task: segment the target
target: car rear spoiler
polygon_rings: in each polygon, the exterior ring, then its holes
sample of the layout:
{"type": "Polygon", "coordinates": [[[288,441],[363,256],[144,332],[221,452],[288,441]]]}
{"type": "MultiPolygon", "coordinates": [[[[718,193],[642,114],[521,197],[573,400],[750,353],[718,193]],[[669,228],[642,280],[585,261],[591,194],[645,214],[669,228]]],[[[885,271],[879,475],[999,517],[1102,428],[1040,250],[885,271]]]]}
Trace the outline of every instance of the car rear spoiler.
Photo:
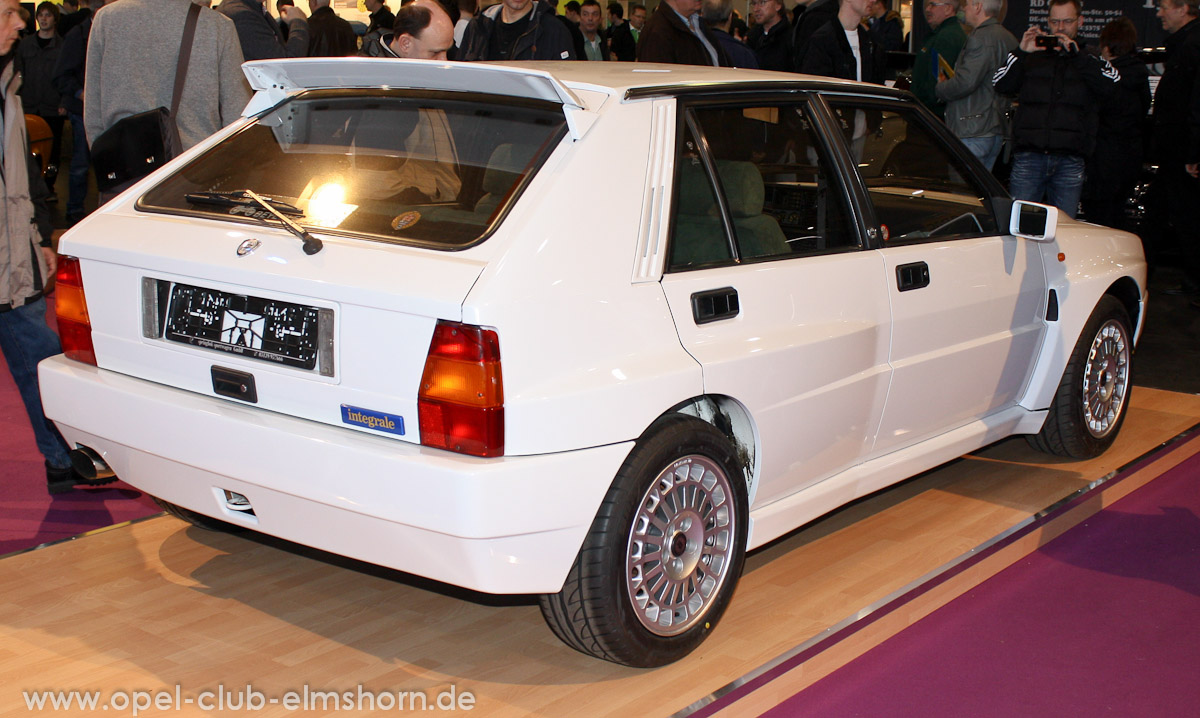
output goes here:
{"type": "Polygon", "coordinates": [[[347,57],[262,60],[243,63],[242,68],[255,94],[242,113],[244,117],[252,117],[279,104],[290,94],[309,89],[354,87],[369,88],[385,87],[484,93],[553,102],[562,106],[572,139],[579,140],[596,119],[574,92],[545,70],[503,65],[386,58],[347,57]]]}

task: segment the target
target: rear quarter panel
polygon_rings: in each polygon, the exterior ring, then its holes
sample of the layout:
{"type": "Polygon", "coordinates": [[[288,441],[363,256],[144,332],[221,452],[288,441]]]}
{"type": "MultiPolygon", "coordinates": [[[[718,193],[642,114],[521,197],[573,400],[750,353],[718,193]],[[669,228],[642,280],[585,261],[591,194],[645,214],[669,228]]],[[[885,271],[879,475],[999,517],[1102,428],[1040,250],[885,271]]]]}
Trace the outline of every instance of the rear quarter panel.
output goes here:
{"type": "Polygon", "coordinates": [[[465,322],[498,328],[505,390],[506,455],[518,455],[562,451],[634,439],[667,408],[702,392],[701,369],[683,349],[659,283],[631,281],[642,212],[652,122],[650,102],[622,103],[609,97],[597,121],[578,142],[566,137],[513,209],[498,234],[480,247],[492,257],[462,308],[465,322]]]}

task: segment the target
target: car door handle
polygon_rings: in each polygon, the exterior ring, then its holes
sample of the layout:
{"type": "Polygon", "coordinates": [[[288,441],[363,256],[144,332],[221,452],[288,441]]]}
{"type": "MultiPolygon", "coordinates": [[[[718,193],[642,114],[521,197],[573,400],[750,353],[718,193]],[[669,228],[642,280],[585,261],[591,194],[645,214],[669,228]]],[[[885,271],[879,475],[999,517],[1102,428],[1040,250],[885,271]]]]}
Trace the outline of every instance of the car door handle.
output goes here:
{"type": "Polygon", "coordinates": [[[924,262],[916,262],[897,266],[896,270],[898,291],[903,292],[923,288],[930,284],[930,277],[928,265],[924,262]]]}
{"type": "Polygon", "coordinates": [[[691,300],[694,320],[697,325],[734,317],[738,315],[740,310],[738,294],[735,288],[729,287],[718,289],[691,294],[691,300]]]}

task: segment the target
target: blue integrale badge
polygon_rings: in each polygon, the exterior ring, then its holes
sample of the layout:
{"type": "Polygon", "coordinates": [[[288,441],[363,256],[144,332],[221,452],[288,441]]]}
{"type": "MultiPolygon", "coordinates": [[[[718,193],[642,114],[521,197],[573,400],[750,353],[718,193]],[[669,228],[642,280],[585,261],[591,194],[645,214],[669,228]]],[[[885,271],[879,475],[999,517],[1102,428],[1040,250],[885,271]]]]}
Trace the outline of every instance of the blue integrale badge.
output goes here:
{"type": "Polygon", "coordinates": [[[341,411],[343,423],[400,435],[405,435],[403,416],[384,413],[347,405],[341,405],[341,411]]]}

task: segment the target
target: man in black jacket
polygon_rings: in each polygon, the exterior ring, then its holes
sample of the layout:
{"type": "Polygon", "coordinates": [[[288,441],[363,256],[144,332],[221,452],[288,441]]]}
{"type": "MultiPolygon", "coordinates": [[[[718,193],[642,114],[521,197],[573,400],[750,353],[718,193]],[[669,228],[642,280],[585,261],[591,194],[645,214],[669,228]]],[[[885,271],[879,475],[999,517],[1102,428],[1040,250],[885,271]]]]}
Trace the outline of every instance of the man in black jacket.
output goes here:
{"type": "Polygon", "coordinates": [[[764,70],[793,71],[791,27],[781,0],[750,0],[750,11],[755,23],[749,32],[746,44],[755,54],[759,68],[764,70]]]}
{"type": "Polygon", "coordinates": [[[1198,0],[1160,0],[1158,15],[1169,35],[1166,41],[1167,57],[1164,72],[1156,89],[1153,114],[1152,156],[1160,165],[1158,181],[1166,201],[1168,218],[1176,228],[1185,260],[1186,278],[1180,288],[1165,290],[1171,293],[1200,293],[1200,242],[1192,234],[1200,219],[1200,104],[1200,93],[1195,86],[1200,80],[1200,26],[1198,0]]]}
{"type": "Polygon", "coordinates": [[[355,55],[357,49],[357,39],[349,22],[338,16],[330,6],[330,0],[309,0],[310,15],[308,21],[310,37],[308,51],[308,57],[334,57],[355,55]]]}
{"type": "Polygon", "coordinates": [[[467,27],[458,59],[466,61],[529,60],[577,60],[570,34],[551,8],[539,0],[503,0],[476,15],[467,27]]]}
{"type": "Polygon", "coordinates": [[[870,0],[841,0],[840,8],[837,15],[813,32],[809,40],[801,69],[803,73],[876,83],[882,83],[886,64],[886,55],[861,20],[870,4],[870,0]]]}
{"type": "Polygon", "coordinates": [[[390,32],[393,28],[395,21],[395,15],[385,3],[383,0],[365,0],[365,5],[368,10],[370,23],[365,34],[369,35],[377,32],[381,34],[390,32]]]}
{"type": "Polygon", "coordinates": [[[1043,33],[1038,27],[1029,27],[1018,46],[992,79],[997,92],[1017,96],[1019,105],[1014,122],[1015,153],[1010,178],[1010,191],[1014,198],[1039,202],[1045,200],[1073,218],[1077,213],[1084,180],[1086,159],[1093,151],[1098,123],[1098,113],[1102,99],[1115,90],[1120,74],[1107,61],[1082,52],[1074,40],[1081,22],[1080,0],[1050,0],[1048,23],[1052,33],[1043,33]],[[1038,36],[1055,38],[1053,47],[1041,48],[1037,45],[1038,36]]]}

